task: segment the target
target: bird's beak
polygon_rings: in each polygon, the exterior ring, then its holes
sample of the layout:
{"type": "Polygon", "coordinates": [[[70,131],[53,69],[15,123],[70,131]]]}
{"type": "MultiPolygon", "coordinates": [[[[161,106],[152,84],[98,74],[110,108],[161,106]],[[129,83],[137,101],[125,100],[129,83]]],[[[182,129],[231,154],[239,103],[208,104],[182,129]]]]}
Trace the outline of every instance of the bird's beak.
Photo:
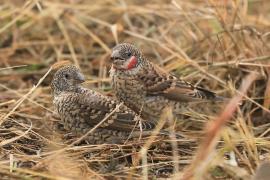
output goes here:
{"type": "Polygon", "coordinates": [[[78,73],[76,79],[77,82],[80,83],[81,83],[85,82],[85,78],[83,74],[82,73],[78,73]]]}
{"type": "Polygon", "coordinates": [[[115,60],[120,59],[120,54],[118,50],[114,50],[111,55],[111,61],[114,62],[115,60]]]}

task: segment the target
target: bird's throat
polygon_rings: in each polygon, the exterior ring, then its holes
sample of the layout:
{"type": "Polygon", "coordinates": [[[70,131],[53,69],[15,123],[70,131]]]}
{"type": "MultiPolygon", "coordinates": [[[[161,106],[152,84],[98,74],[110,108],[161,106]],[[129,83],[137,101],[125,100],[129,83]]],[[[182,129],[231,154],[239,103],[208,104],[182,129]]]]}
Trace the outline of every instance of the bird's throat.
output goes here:
{"type": "Polygon", "coordinates": [[[130,59],[126,69],[129,70],[134,68],[134,66],[135,68],[138,62],[137,58],[134,56],[133,55],[130,59]]]}
{"type": "Polygon", "coordinates": [[[113,64],[112,67],[114,69],[124,71],[130,70],[136,67],[138,62],[137,58],[134,56],[133,56],[127,60],[127,62],[120,66],[121,65],[113,64]]]}

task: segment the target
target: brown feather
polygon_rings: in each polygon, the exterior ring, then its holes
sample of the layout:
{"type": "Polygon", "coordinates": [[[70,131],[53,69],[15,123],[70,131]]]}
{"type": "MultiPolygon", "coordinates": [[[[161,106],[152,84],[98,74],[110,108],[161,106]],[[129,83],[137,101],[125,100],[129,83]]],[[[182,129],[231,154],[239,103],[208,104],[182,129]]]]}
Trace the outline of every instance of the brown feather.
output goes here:
{"type": "Polygon", "coordinates": [[[178,101],[192,101],[209,100],[213,100],[217,97],[215,93],[199,87],[194,86],[191,84],[183,80],[179,79],[174,76],[171,75],[160,68],[159,67],[152,64],[152,70],[148,71],[140,75],[139,78],[145,85],[146,91],[147,91],[147,95],[155,95],[162,96],[171,100],[178,101]]]}
{"type": "MultiPolygon", "coordinates": [[[[67,98],[69,101],[69,111],[64,112],[69,116],[73,116],[73,119],[84,119],[85,123],[92,127],[99,123],[102,120],[112,111],[113,111],[116,106],[116,102],[96,92],[89,90],[84,89],[84,93],[76,93],[70,92],[62,94],[58,99],[58,103],[62,104],[66,103],[67,98]],[[79,111],[75,114],[71,114],[75,110],[79,111]]],[[[138,130],[140,127],[136,124],[138,124],[135,118],[135,113],[134,113],[126,107],[124,106],[119,108],[121,109],[105,121],[102,127],[108,129],[113,130],[130,131],[134,129],[134,128],[138,130]]],[[[155,124],[149,124],[149,122],[142,122],[142,126],[143,130],[149,130],[155,127],[155,124]]]]}

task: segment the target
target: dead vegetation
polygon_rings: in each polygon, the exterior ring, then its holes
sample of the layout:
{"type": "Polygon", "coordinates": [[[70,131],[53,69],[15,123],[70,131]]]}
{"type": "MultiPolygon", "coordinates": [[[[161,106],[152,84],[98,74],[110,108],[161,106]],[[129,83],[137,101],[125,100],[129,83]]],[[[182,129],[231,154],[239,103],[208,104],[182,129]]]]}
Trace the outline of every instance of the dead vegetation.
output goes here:
{"type": "MultiPolygon", "coordinates": [[[[263,161],[269,159],[270,146],[269,142],[270,70],[270,20],[270,4],[269,0],[213,1],[151,0],[147,1],[137,0],[128,1],[120,0],[93,1],[89,0],[64,0],[60,1],[46,0],[30,0],[26,1],[13,0],[0,2],[0,135],[0,179],[100,179],[115,178],[144,179],[158,177],[173,177],[177,180],[181,177],[191,177],[209,179],[250,179],[258,165],[263,161]],[[187,122],[177,122],[174,129],[184,135],[184,139],[178,139],[176,145],[173,133],[170,138],[154,137],[128,142],[124,145],[93,145],[89,142],[82,142],[78,145],[73,145],[78,138],[63,130],[59,121],[54,115],[49,85],[54,69],[50,68],[56,62],[66,59],[80,67],[87,78],[87,87],[112,95],[108,77],[110,49],[118,42],[130,42],[140,47],[149,59],[163,67],[168,71],[191,82],[213,90],[221,95],[232,98],[230,102],[223,104],[211,104],[201,107],[196,105],[190,113],[191,119],[187,122]],[[236,105],[244,97],[241,105],[236,105]]],[[[170,118],[169,114],[165,115],[163,120],[170,118]]]]}

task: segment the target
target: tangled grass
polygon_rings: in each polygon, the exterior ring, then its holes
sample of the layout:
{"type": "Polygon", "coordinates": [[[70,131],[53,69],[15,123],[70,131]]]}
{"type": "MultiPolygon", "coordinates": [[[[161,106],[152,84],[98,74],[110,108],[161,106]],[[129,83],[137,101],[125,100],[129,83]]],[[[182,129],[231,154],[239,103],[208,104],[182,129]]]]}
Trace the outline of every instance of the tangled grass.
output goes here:
{"type": "MultiPolygon", "coordinates": [[[[208,179],[250,179],[261,162],[269,159],[270,145],[269,141],[270,71],[270,32],[270,2],[266,0],[216,1],[212,0],[200,1],[164,0],[133,0],[129,1],[117,0],[92,1],[88,0],[27,0],[0,1],[0,150],[0,179],[105,179],[109,178],[144,179],[158,177],[208,179]],[[90,142],[74,143],[78,138],[63,129],[53,111],[50,84],[54,69],[53,64],[64,59],[70,61],[81,68],[88,80],[85,86],[112,96],[108,75],[110,50],[117,42],[130,42],[141,48],[148,58],[168,71],[193,83],[210,89],[231,99],[227,102],[222,104],[195,105],[190,112],[191,119],[187,122],[178,121],[174,129],[184,135],[183,139],[167,138],[153,136],[121,145],[110,144],[94,145],[90,142]]],[[[170,114],[166,111],[163,120],[170,118],[170,114]]]]}

